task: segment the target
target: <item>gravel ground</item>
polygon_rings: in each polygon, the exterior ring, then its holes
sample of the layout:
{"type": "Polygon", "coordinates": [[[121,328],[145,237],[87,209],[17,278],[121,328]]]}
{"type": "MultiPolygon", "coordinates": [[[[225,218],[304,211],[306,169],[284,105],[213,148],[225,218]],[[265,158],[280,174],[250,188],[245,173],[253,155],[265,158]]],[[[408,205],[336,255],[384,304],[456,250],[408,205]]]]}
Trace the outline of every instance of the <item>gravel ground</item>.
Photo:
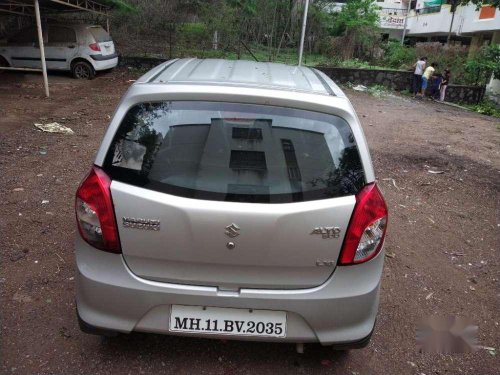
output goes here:
{"type": "Polygon", "coordinates": [[[320,373],[337,374],[498,374],[500,342],[499,238],[500,226],[500,121],[447,106],[392,96],[376,98],[364,93],[347,91],[362,121],[371,149],[376,172],[390,209],[389,233],[386,244],[387,257],[383,276],[380,311],[375,333],[368,348],[340,354],[318,345],[308,345],[304,355],[296,354],[294,346],[231,341],[209,340],[138,334],[107,340],[80,333],[74,313],[75,271],[72,241],[75,235],[73,197],[80,180],[89,169],[108,121],[119,99],[135,76],[125,69],[101,75],[95,81],[76,81],[65,75],[51,75],[51,99],[42,97],[41,77],[34,74],[0,74],[0,295],[1,301],[0,372],[6,374],[248,374],[320,373]],[[469,316],[479,327],[479,343],[497,351],[481,349],[474,353],[447,355],[418,353],[415,342],[415,330],[420,318],[432,314],[469,316]],[[36,130],[32,123],[56,121],[73,129],[74,135],[47,134],[36,130]]]}

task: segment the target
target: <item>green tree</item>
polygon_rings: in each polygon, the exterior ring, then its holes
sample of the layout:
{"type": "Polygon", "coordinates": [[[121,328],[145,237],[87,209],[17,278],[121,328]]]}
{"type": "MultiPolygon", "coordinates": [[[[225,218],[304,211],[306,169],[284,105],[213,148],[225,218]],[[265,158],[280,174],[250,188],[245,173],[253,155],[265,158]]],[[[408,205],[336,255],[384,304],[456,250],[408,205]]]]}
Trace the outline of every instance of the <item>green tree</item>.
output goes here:
{"type": "Polygon", "coordinates": [[[490,5],[500,9],[500,0],[457,0],[458,5],[460,5],[464,6],[470,3],[474,4],[478,9],[485,5],[490,5]]]}
{"type": "Polygon", "coordinates": [[[249,19],[253,16],[257,14],[257,7],[256,0],[226,0],[230,7],[235,8],[238,16],[236,20],[237,24],[239,25],[237,33],[238,37],[237,46],[237,50],[238,60],[241,56],[241,44],[242,44],[245,25],[247,24],[249,19]]]}
{"type": "Polygon", "coordinates": [[[468,75],[468,81],[477,85],[486,85],[492,76],[497,79],[500,79],[500,44],[494,44],[492,45],[483,47],[470,59],[465,63],[465,70],[468,75]]]}
{"type": "Polygon", "coordinates": [[[380,41],[380,34],[378,30],[379,20],[379,13],[380,7],[375,4],[372,0],[347,0],[341,11],[335,14],[333,20],[333,26],[331,30],[332,35],[336,37],[332,39],[331,55],[348,61],[354,57],[366,60],[372,60],[380,41]]]}
{"type": "Polygon", "coordinates": [[[372,0],[347,0],[341,11],[336,14],[334,18],[334,24],[332,30],[334,36],[341,36],[350,31],[367,27],[371,27],[374,28],[378,26],[379,20],[379,13],[380,7],[375,4],[372,0]]]}

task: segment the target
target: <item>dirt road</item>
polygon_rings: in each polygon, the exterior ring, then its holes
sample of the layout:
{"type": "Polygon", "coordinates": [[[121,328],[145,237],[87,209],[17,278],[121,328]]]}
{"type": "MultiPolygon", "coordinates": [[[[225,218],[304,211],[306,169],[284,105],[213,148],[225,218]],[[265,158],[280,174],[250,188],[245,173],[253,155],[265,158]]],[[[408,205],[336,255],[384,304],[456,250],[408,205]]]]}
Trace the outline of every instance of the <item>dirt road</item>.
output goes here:
{"type": "Polygon", "coordinates": [[[500,121],[443,105],[394,97],[376,98],[364,93],[348,92],[363,124],[371,149],[377,175],[390,207],[389,235],[386,244],[387,257],[383,276],[380,312],[374,337],[367,349],[341,354],[316,345],[307,346],[305,355],[296,354],[294,346],[243,342],[206,340],[137,334],[106,341],[79,332],[74,311],[74,281],[75,271],[72,241],[75,235],[73,196],[79,182],[89,168],[114,107],[134,76],[126,69],[99,76],[95,81],[77,81],[63,75],[51,77],[52,98],[42,98],[41,76],[3,73],[0,77],[0,295],[1,301],[0,374],[31,374],[300,374],[498,374],[500,370],[500,290],[499,286],[500,178],[500,121]],[[497,348],[464,355],[418,354],[415,343],[415,330],[419,318],[433,314],[467,315],[479,326],[480,345],[497,348]],[[38,122],[56,121],[73,129],[75,135],[58,135],[39,132],[32,125],[38,122]]]}

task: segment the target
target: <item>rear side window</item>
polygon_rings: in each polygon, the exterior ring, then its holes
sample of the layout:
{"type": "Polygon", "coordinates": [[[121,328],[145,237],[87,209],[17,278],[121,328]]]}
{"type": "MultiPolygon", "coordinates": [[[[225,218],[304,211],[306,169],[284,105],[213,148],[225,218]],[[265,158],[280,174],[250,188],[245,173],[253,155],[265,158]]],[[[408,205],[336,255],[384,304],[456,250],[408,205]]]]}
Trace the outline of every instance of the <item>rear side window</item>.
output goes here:
{"type": "Polygon", "coordinates": [[[91,27],[88,29],[97,43],[103,42],[107,42],[112,40],[110,36],[103,28],[99,26],[94,26],[96,27],[91,27]]]}
{"type": "Polygon", "coordinates": [[[76,43],[76,34],[74,30],[70,28],[66,27],[56,26],[49,26],[49,30],[48,41],[50,43],[76,43]]]}
{"type": "Polygon", "coordinates": [[[108,151],[104,167],[113,179],[149,189],[185,197],[212,200],[263,203],[286,203],[331,198],[355,194],[366,182],[356,143],[350,128],[346,121],[337,116],[295,109],[267,106],[227,103],[203,102],[162,102],[158,103],[145,103],[132,107],[125,116],[108,151]]]}
{"type": "Polygon", "coordinates": [[[30,27],[28,28],[23,29],[14,36],[13,37],[9,39],[9,43],[33,43],[36,41],[38,41],[37,37],[37,33],[35,29],[35,28],[30,27]]]}

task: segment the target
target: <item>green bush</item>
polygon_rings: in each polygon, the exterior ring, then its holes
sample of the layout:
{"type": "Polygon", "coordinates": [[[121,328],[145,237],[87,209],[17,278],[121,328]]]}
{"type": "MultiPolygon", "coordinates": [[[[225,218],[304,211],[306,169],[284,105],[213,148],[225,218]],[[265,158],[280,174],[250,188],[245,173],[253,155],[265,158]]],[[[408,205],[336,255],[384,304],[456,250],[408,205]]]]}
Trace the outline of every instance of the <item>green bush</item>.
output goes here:
{"type": "Polygon", "coordinates": [[[481,102],[475,105],[472,105],[468,106],[470,109],[481,114],[500,118],[500,108],[493,101],[485,99],[481,102]]]}
{"type": "Polygon", "coordinates": [[[500,79],[500,45],[496,44],[483,47],[470,59],[466,62],[465,67],[466,78],[469,84],[483,85],[487,84],[493,74],[495,78],[500,79]]]}
{"type": "Polygon", "coordinates": [[[408,69],[414,64],[417,59],[416,51],[415,48],[402,45],[397,41],[390,41],[382,46],[385,52],[383,62],[386,66],[397,69],[408,69]]]}

